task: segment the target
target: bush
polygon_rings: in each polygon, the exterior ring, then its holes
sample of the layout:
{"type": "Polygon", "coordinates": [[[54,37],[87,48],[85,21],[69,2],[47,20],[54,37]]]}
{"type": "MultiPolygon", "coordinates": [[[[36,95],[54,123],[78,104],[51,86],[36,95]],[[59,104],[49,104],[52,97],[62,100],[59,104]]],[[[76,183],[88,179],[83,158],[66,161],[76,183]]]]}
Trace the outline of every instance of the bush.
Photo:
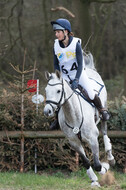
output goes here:
{"type": "MultiPolygon", "coordinates": [[[[37,150],[37,162],[38,170],[48,169],[49,167],[54,168],[59,168],[71,170],[73,171],[77,169],[75,153],[71,148],[66,139],[25,139],[25,145],[24,143],[25,153],[25,171],[34,170],[35,158],[35,150],[37,150]]],[[[21,130],[21,117],[20,112],[21,108],[20,103],[20,95],[18,92],[12,93],[8,93],[5,89],[1,95],[0,112],[0,130],[3,131],[11,130],[9,131],[21,130]]],[[[1,159],[0,164],[0,170],[19,170],[20,166],[20,139],[12,139],[7,138],[3,139],[0,139],[0,155],[1,159]]],[[[32,131],[49,130],[50,123],[51,123],[53,118],[48,120],[44,117],[43,112],[43,103],[39,107],[39,113],[40,114],[36,115],[36,105],[33,104],[31,100],[31,96],[26,92],[24,103],[24,116],[25,114],[24,121],[25,124],[24,129],[25,131],[32,130],[32,131]]],[[[111,119],[108,123],[108,128],[111,130],[126,130],[126,98],[122,96],[121,100],[116,98],[115,101],[109,101],[109,110],[111,114],[111,119]]],[[[123,168],[125,163],[125,148],[126,144],[124,139],[111,139],[113,146],[113,152],[116,159],[117,165],[118,167],[123,168]]],[[[100,149],[100,157],[101,159],[105,157],[104,150],[103,139],[99,139],[100,149]]],[[[92,154],[90,149],[86,143],[83,143],[87,156],[92,162],[92,154]]],[[[80,161],[80,168],[82,165],[81,158],[80,161]]]]}
{"type": "Polygon", "coordinates": [[[122,98],[118,98],[118,100],[116,97],[114,101],[110,101],[109,104],[109,110],[111,114],[111,118],[109,122],[108,120],[108,128],[111,130],[122,130],[122,131],[126,130],[126,97],[122,96],[122,98]]]}

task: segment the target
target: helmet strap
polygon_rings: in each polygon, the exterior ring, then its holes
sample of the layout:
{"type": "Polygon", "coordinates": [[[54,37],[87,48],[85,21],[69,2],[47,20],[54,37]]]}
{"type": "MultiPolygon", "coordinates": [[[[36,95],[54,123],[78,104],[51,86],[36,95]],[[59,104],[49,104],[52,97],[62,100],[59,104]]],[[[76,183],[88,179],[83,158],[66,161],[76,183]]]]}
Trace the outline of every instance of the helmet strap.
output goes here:
{"type": "Polygon", "coordinates": [[[64,38],[61,40],[59,41],[62,42],[66,39],[66,34],[65,36],[64,30],[62,30],[64,34],[64,38]]]}

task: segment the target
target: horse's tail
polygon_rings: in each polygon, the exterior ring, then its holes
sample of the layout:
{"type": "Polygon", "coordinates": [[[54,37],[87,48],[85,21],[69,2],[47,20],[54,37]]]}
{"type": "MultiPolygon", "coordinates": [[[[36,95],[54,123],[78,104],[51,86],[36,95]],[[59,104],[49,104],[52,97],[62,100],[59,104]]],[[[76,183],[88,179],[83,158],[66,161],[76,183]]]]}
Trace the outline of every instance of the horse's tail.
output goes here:
{"type": "Polygon", "coordinates": [[[85,62],[85,66],[86,68],[95,69],[96,70],[94,62],[93,55],[89,52],[88,54],[83,51],[84,60],[85,62]]]}

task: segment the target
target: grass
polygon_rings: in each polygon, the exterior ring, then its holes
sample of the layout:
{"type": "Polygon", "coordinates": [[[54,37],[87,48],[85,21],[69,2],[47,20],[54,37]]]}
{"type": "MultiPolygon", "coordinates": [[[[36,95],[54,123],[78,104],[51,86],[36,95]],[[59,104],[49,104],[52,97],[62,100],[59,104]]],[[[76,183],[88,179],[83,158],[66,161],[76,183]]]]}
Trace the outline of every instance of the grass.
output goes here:
{"type": "MultiPolygon", "coordinates": [[[[65,174],[61,172],[56,172],[56,171],[50,174],[48,173],[37,174],[31,173],[23,173],[23,174],[16,172],[10,172],[0,173],[0,190],[89,190],[91,189],[89,177],[88,179],[86,172],[83,170],[79,171],[65,174]]],[[[98,189],[102,190],[115,190],[126,189],[126,174],[122,174],[120,173],[114,172],[115,180],[116,178],[116,183],[110,186],[105,186],[98,189]]]]}

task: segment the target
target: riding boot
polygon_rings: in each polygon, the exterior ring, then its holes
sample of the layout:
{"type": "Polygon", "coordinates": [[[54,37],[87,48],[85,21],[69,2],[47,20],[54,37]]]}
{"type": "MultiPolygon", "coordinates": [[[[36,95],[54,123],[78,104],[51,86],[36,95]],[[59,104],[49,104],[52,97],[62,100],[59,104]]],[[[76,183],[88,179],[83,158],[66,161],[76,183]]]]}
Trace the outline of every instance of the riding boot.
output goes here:
{"type": "Polygon", "coordinates": [[[102,120],[105,121],[109,120],[110,116],[107,110],[108,109],[103,108],[101,101],[98,95],[96,94],[93,100],[92,101],[102,116],[102,120]]]}
{"type": "Polygon", "coordinates": [[[50,128],[52,130],[56,130],[60,129],[59,123],[58,120],[58,112],[56,112],[56,116],[55,120],[51,123],[50,128]]]}

